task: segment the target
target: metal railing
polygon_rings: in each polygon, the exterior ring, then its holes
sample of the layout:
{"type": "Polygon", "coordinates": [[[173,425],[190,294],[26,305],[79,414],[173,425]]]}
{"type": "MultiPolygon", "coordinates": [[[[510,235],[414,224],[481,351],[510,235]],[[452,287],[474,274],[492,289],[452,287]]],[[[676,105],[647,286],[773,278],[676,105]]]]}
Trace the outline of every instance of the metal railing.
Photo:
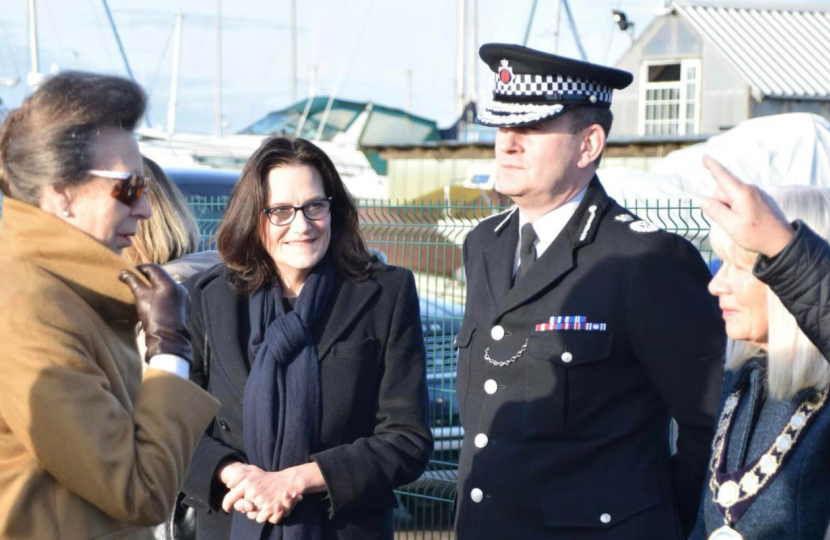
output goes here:
{"type": "MultiPolygon", "coordinates": [[[[415,275],[420,299],[421,315],[427,351],[427,373],[430,401],[430,414],[435,442],[435,452],[427,470],[419,480],[397,490],[400,506],[395,514],[396,539],[401,540],[448,540],[454,538],[452,527],[458,458],[463,433],[459,421],[455,387],[456,363],[453,341],[462,321],[466,295],[462,251],[463,239],[482,220],[506,209],[498,207],[441,201],[413,204],[363,200],[358,203],[361,228],[369,248],[392,264],[410,269],[415,275]]],[[[683,236],[698,248],[708,263],[713,261],[708,243],[709,225],[697,206],[690,201],[640,200],[626,202],[625,206],[640,217],[667,231],[683,236]]],[[[220,221],[226,198],[210,199],[190,200],[203,234],[202,247],[213,247],[213,236],[220,221]]]]}
{"type": "MultiPolygon", "coordinates": [[[[462,321],[466,295],[462,251],[463,239],[482,220],[504,210],[490,205],[451,204],[446,201],[409,204],[359,200],[360,226],[369,248],[392,264],[410,269],[415,275],[420,299],[421,315],[427,353],[427,373],[430,401],[430,414],[435,442],[435,451],[429,466],[420,479],[396,491],[400,504],[395,513],[396,539],[401,540],[452,540],[453,501],[456,487],[458,457],[463,433],[459,421],[455,387],[456,363],[453,341],[462,321]]],[[[690,201],[626,201],[625,206],[640,217],[667,231],[683,236],[697,247],[711,267],[712,255],[708,244],[709,224],[697,206],[690,201]]],[[[194,197],[188,200],[199,224],[202,235],[199,249],[214,249],[215,234],[228,202],[227,197],[194,197]]]]}

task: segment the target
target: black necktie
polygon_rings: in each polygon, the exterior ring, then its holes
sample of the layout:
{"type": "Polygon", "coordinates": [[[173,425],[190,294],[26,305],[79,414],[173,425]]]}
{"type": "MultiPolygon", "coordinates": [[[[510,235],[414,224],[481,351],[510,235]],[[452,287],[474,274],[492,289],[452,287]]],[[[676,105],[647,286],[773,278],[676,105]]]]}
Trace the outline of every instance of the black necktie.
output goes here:
{"type": "Polygon", "coordinates": [[[520,262],[519,271],[519,276],[522,277],[526,274],[536,259],[536,251],[534,247],[534,243],[538,238],[533,228],[532,224],[528,223],[522,227],[520,237],[520,243],[519,258],[520,262]]]}

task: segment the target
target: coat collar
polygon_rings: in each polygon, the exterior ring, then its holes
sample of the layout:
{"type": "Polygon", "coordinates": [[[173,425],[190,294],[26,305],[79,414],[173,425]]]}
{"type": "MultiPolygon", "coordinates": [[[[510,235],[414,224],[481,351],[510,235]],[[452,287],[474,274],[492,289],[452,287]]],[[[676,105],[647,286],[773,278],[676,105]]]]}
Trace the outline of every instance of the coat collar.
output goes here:
{"type": "Polygon", "coordinates": [[[36,207],[4,196],[2,218],[0,222],[0,243],[5,257],[30,263],[48,272],[65,283],[107,321],[124,320],[137,323],[135,300],[129,288],[118,279],[120,271],[132,268],[128,263],[79,229],[55,216],[36,207]]]}
{"type": "Polygon", "coordinates": [[[592,243],[596,237],[601,217],[610,204],[610,200],[596,176],[593,177],[579,206],[561,233],[522,279],[511,288],[513,261],[518,240],[518,213],[514,212],[499,224],[495,232],[497,236],[495,241],[484,253],[485,267],[490,294],[497,308],[497,318],[529,301],[570,271],[574,265],[574,252],[581,247],[592,243]]]}

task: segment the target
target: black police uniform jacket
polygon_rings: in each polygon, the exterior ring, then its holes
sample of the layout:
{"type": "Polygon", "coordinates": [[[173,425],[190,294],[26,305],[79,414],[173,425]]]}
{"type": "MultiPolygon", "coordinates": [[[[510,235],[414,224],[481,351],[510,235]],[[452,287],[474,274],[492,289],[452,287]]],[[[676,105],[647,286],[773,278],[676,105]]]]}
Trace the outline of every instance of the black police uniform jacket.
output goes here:
{"type": "Polygon", "coordinates": [[[465,434],[460,461],[456,525],[458,540],[515,539],[668,540],[686,538],[694,523],[707,463],[723,377],[724,326],[715,300],[706,289],[711,275],[700,255],[688,241],[639,220],[607,196],[598,179],[594,178],[570,222],[521,279],[511,286],[514,257],[518,240],[518,210],[484,220],[468,235],[464,247],[468,291],[465,316],[457,338],[458,356],[457,394],[465,434]],[[552,316],[585,316],[590,323],[604,324],[604,330],[536,330],[539,324],[549,323],[552,316]],[[676,456],[670,456],[670,417],[680,425],[676,456]],[[503,368],[486,362],[485,355],[496,361],[517,360],[503,368]],[[493,331],[496,325],[505,331],[502,339],[493,331]]]}
{"type": "MultiPolygon", "coordinates": [[[[322,535],[323,540],[392,540],[392,510],[397,504],[392,489],[417,479],[427,465],[432,449],[432,436],[429,428],[424,345],[414,278],[410,271],[377,263],[366,281],[352,282],[339,279],[312,332],[320,364],[321,404],[320,448],[309,458],[320,466],[328,491],[326,496],[307,495],[301,503],[318,505],[323,516],[322,535]]],[[[196,448],[184,485],[184,504],[197,510],[197,539],[202,540],[229,540],[232,516],[221,511],[221,501],[228,490],[214,478],[218,467],[226,458],[246,462],[244,453],[243,396],[250,369],[248,299],[237,295],[227,282],[231,269],[220,264],[205,273],[194,276],[185,283],[191,295],[190,323],[193,336],[194,362],[190,377],[222,402],[216,417],[196,448]]]]}

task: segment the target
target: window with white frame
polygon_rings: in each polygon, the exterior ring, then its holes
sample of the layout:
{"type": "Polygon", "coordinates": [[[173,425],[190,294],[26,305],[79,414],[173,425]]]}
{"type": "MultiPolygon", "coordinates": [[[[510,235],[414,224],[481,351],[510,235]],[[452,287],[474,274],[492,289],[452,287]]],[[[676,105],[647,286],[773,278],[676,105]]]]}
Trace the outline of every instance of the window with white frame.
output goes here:
{"type": "Polygon", "coordinates": [[[645,136],[666,135],[690,135],[699,133],[700,104],[699,99],[700,77],[700,59],[688,59],[676,61],[645,62],[642,66],[641,77],[642,83],[640,103],[640,134],[645,136]]]}

